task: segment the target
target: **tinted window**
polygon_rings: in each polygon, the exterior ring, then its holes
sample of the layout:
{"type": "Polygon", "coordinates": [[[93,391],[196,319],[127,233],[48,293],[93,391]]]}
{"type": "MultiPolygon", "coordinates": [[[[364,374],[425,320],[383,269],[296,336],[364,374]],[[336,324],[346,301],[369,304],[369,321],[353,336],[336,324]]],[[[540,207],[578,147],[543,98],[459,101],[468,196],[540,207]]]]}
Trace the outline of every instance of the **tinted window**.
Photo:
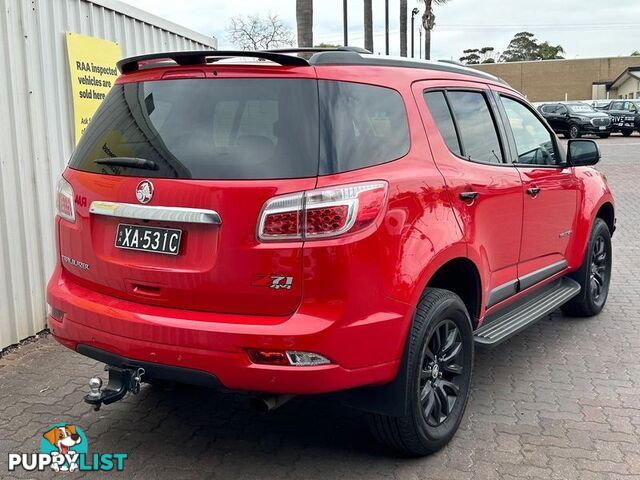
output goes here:
{"type": "Polygon", "coordinates": [[[542,107],[542,111],[545,113],[550,114],[555,114],[559,112],[560,108],[560,106],[558,105],[547,105],[542,107]]]}
{"type": "Polygon", "coordinates": [[[424,97],[425,101],[434,120],[446,144],[451,151],[458,155],[462,154],[455,127],[450,111],[443,92],[425,92],[424,97]]]}
{"type": "Polygon", "coordinates": [[[405,156],[409,147],[409,136],[406,111],[403,100],[399,93],[393,90],[375,86],[352,83],[331,81],[319,81],[321,135],[320,154],[320,174],[338,173],[384,163],[405,156]]]}
{"type": "Polygon", "coordinates": [[[470,92],[460,92],[452,91],[447,94],[458,128],[461,137],[463,156],[473,161],[488,163],[502,163],[502,154],[494,122],[485,97],[482,93],[470,92]]]}
{"type": "Polygon", "coordinates": [[[612,102],[610,109],[615,110],[623,110],[624,104],[624,102],[612,102]]]}
{"type": "Polygon", "coordinates": [[[94,117],[80,141],[70,163],[70,167],[97,173],[153,177],[211,179],[243,179],[288,178],[315,176],[318,170],[318,105],[317,84],[314,80],[262,79],[184,79],[134,83],[114,86],[94,117]],[[114,157],[134,157],[154,161],[158,170],[96,164],[96,160],[114,157]]]}
{"type": "Polygon", "coordinates": [[[502,102],[506,111],[515,140],[518,154],[518,163],[540,165],[555,165],[557,162],[557,156],[552,135],[538,118],[525,106],[519,102],[506,97],[502,97],[502,102]]]}

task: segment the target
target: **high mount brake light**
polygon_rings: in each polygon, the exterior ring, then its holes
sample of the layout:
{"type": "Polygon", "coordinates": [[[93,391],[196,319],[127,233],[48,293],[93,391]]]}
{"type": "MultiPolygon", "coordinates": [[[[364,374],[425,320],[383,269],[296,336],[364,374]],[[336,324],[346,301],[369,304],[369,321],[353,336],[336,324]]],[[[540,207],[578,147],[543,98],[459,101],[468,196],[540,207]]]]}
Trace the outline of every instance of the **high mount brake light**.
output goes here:
{"type": "Polygon", "coordinates": [[[258,238],[263,241],[312,240],[336,237],[344,234],[357,232],[372,224],[378,217],[386,201],[388,185],[386,181],[376,181],[323,188],[294,194],[274,197],[266,202],[263,208],[258,225],[258,238]]]}
{"type": "Polygon", "coordinates": [[[56,209],[59,216],[70,222],[75,222],[75,216],[74,193],[72,186],[62,176],[58,182],[56,197],[56,209]]]}

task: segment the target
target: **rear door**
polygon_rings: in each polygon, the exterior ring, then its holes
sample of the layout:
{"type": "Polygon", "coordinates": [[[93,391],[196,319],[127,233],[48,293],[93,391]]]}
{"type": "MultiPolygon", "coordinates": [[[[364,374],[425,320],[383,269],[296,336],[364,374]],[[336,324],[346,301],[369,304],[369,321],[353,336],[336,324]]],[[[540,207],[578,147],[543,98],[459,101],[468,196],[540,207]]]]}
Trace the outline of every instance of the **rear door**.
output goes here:
{"type": "Polygon", "coordinates": [[[186,309],[243,314],[286,315],[296,310],[301,298],[302,242],[260,243],[255,236],[262,207],[272,196],[314,188],[318,170],[318,115],[317,82],[311,69],[287,69],[289,78],[240,78],[238,72],[225,76],[222,68],[206,78],[155,79],[142,82],[117,84],[105,100],[83,136],[64,175],[75,191],[76,223],[59,220],[60,249],[65,270],[76,282],[98,291],[137,302],[186,309]],[[160,243],[170,250],[164,253],[141,250],[160,243]]]}
{"type": "Polygon", "coordinates": [[[525,289],[542,280],[561,271],[567,267],[567,253],[573,236],[576,219],[579,184],[571,168],[566,166],[563,152],[560,149],[555,134],[550,131],[532,107],[514,95],[501,91],[496,97],[509,128],[508,132],[516,149],[514,163],[521,175],[524,195],[524,220],[522,230],[522,242],[519,259],[520,288],[525,289]]]}
{"type": "Polygon", "coordinates": [[[484,85],[471,82],[452,82],[426,81],[414,85],[414,94],[419,105],[435,161],[445,179],[453,207],[470,249],[469,255],[478,263],[482,272],[488,272],[488,278],[484,278],[486,306],[490,307],[516,293],[517,283],[517,267],[521,237],[523,205],[522,185],[518,171],[506,162],[506,148],[502,143],[500,133],[502,126],[495,116],[491,93],[484,85]]]}

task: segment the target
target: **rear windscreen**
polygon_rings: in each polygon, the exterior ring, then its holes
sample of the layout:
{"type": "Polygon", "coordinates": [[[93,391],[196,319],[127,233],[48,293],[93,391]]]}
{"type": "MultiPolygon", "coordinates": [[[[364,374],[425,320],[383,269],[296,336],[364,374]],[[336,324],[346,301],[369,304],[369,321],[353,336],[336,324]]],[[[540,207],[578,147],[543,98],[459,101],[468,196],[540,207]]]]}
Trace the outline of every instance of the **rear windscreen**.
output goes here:
{"type": "Polygon", "coordinates": [[[313,80],[281,79],[181,79],[121,84],[114,86],[96,113],[82,137],[70,161],[71,168],[95,173],[162,178],[224,179],[256,179],[308,177],[318,175],[318,103],[317,82],[313,80]],[[118,159],[151,161],[146,168],[135,168],[119,164],[118,159]]]}
{"type": "Polygon", "coordinates": [[[162,178],[223,179],[276,179],[308,177],[343,172],[385,163],[405,155],[409,147],[409,133],[404,102],[399,92],[383,87],[338,81],[260,78],[256,79],[183,79],[121,84],[114,86],[86,129],[70,161],[71,168],[94,173],[162,178]]]}

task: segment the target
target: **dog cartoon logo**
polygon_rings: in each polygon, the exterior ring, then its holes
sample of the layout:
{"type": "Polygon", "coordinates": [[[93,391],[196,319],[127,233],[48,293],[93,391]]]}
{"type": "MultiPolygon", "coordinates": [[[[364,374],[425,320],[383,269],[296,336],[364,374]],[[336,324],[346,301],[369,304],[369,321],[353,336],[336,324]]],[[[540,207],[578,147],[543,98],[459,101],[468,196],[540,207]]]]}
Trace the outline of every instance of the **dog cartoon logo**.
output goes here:
{"type": "Polygon", "coordinates": [[[8,459],[8,471],[13,472],[19,469],[29,472],[42,472],[52,470],[58,472],[93,472],[100,471],[107,472],[124,470],[126,461],[128,457],[128,453],[102,452],[94,452],[88,455],[88,440],[83,430],[75,424],[59,423],[48,428],[40,438],[40,452],[32,451],[28,453],[14,452],[9,452],[8,459]]]}
{"type": "Polygon", "coordinates": [[[61,460],[51,463],[51,468],[55,471],[68,471],[73,472],[78,469],[78,459],[80,454],[86,454],[87,450],[87,442],[86,437],[80,428],[74,425],[68,424],[58,424],[46,431],[41,442],[41,452],[50,454],[53,457],[59,457],[61,460]]]}
{"type": "Polygon", "coordinates": [[[138,185],[136,189],[136,197],[139,202],[143,204],[149,203],[153,196],[154,190],[154,186],[152,182],[148,180],[142,180],[138,185]]]}

